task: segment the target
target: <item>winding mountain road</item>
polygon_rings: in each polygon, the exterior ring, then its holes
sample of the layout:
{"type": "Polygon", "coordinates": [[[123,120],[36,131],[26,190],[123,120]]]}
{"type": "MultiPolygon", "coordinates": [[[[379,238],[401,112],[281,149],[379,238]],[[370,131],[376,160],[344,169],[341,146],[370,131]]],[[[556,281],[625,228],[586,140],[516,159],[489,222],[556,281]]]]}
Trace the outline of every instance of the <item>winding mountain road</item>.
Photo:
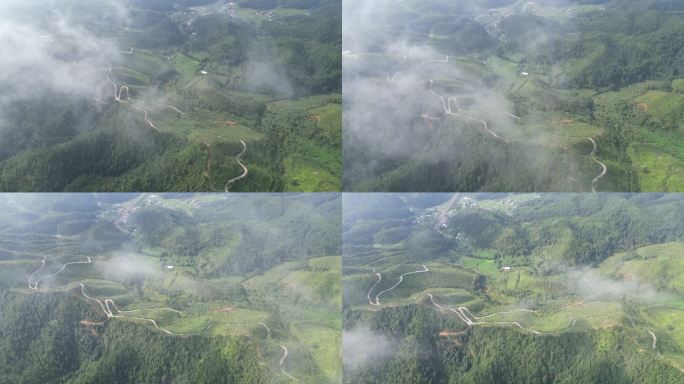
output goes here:
{"type": "Polygon", "coordinates": [[[29,277],[28,282],[28,287],[33,290],[37,290],[39,289],[38,285],[40,281],[53,277],[63,272],[67,267],[71,265],[82,264],[92,264],[92,260],[89,256],[87,261],[76,262],[72,262],[64,264],[57,272],[44,276],[38,279],[31,283],[32,278],[35,274],[40,272],[45,266],[45,256],[42,262],[42,266],[29,277]]]}
{"type": "Polygon", "coordinates": [[[590,155],[593,161],[600,165],[602,168],[602,172],[596,177],[592,180],[591,188],[593,193],[597,193],[596,186],[597,182],[607,174],[607,166],[603,163],[597,159],[596,155],[597,149],[597,144],[593,138],[587,137],[587,139],[591,141],[593,145],[593,149],[590,155]]]}
{"type": "MultiPolygon", "coordinates": [[[[433,90],[434,80],[429,79],[429,89],[430,93],[440,99],[445,115],[463,119],[476,121],[482,124],[485,131],[497,140],[508,143],[506,139],[490,129],[486,121],[480,118],[466,114],[472,111],[463,110],[459,107],[457,99],[454,97],[450,97],[446,98],[433,90]],[[454,106],[456,111],[454,113],[454,106]]],[[[502,113],[519,120],[519,117],[507,112],[501,111],[490,111],[493,112],[497,112],[502,113]]]]}
{"type": "MultiPolygon", "coordinates": [[[[283,355],[279,361],[279,366],[282,374],[294,381],[297,382],[300,381],[294,377],[284,370],[283,364],[284,364],[289,355],[288,348],[284,345],[278,344],[283,351],[283,355]]],[[[271,331],[267,324],[261,322],[257,322],[257,324],[262,325],[267,331],[267,339],[270,340],[271,338],[271,331]]]]}
{"type": "Polygon", "coordinates": [[[472,314],[467,307],[459,307],[456,309],[439,305],[431,294],[426,293],[433,305],[442,310],[450,311],[454,313],[469,327],[477,325],[512,325],[521,329],[522,331],[531,333],[540,336],[556,336],[575,327],[577,319],[573,319],[569,327],[553,332],[545,332],[528,329],[523,326],[519,323],[514,321],[479,321],[479,320],[501,314],[506,314],[518,311],[530,312],[535,313],[535,311],[524,309],[515,309],[511,311],[498,312],[482,317],[478,317],[472,314]]]}
{"type": "Polygon", "coordinates": [[[146,102],[154,104],[154,105],[162,107],[171,109],[178,113],[179,114],[185,116],[183,115],[187,114],[180,110],[176,107],[172,105],[159,103],[158,102],[150,101],[144,101],[142,102],[146,102]]]}
{"type": "Polygon", "coordinates": [[[283,351],[283,355],[279,361],[279,365],[283,374],[292,380],[298,382],[298,380],[289,374],[284,370],[283,365],[288,356],[289,353],[287,347],[283,345],[280,345],[283,351]]]}
{"type": "Polygon", "coordinates": [[[42,261],[41,259],[41,262],[42,264],[40,268],[35,271],[29,276],[28,281],[28,288],[30,289],[37,290],[37,286],[34,287],[34,286],[31,282],[33,278],[36,274],[41,272],[45,267],[46,263],[46,257],[48,256],[44,256],[42,261]]]}
{"type": "MultiPolygon", "coordinates": [[[[445,115],[463,119],[475,121],[482,124],[484,130],[495,139],[503,142],[508,143],[506,139],[489,128],[488,124],[485,120],[473,115],[476,111],[470,111],[462,110],[458,105],[457,99],[454,97],[445,98],[434,91],[433,87],[434,83],[434,79],[429,79],[429,89],[432,94],[440,99],[445,115]],[[456,111],[451,107],[454,106],[456,111]]],[[[394,81],[396,73],[399,71],[395,70],[400,66],[406,64],[407,60],[407,56],[404,56],[402,61],[390,68],[387,77],[388,81],[394,81]]],[[[416,67],[417,68],[429,63],[440,63],[449,64],[449,56],[446,56],[444,60],[425,60],[420,62],[416,67]]],[[[491,111],[479,111],[482,112],[486,112],[501,113],[520,121],[520,117],[505,111],[493,110],[491,111]]],[[[424,115],[422,116],[432,120],[431,116],[424,115]]]]}
{"type": "Polygon", "coordinates": [[[423,264],[423,270],[414,271],[402,274],[399,278],[397,283],[391,287],[380,292],[375,296],[374,303],[370,296],[373,290],[381,280],[381,275],[378,273],[375,274],[378,276],[378,280],[371,288],[368,293],[369,304],[373,305],[380,306],[379,300],[380,296],[394,289],[400,285],[403,281],[404,277],[413,274],[429,272],[430,270],[423,264]]]}
{"type": "Polygon", "coordinates": [[[134,102],[137,100],[130,98],[128,86],[121,86],[120,89],[115,82],[111,80],[110,75],[113,69],[109,66],[106,77],[108,82],[113,86],[114,90],[114,100],[122,104],[127,104],[136,109],[143,112],[145,121],[148,126],[156,131],[160,131],[149,118],[148,111],[138,106],[134,102]],[[124,90],[126,91],[126,98],[124,101],[121,97],[124,90]]]}
{"type": "Polygon", "coordinates": [[[243,170],[242,174],[227,181],[225,187],[225,192],[228,193],[230,192],[230,188],[232,184],[244,178],[248,175],[248,170],[246,166],[242,163],[241,159],[242,155],[246,152],[247,148],[246,143],[241,139],[240,141],[244,149],[236,156],[236,160],[243,170]]]}
{"type": "MultiPolygon", "coordinates": [[[[241,160],[242,155],[246,152],[247,148],[245,141],[241,140],[240,141],[243,147],[242,151],[235,157],[237,162],[241,166],[243,170],[242,174],[227,181],[224,188],[225,192],[228,193],[232,184],[244,178],[248,175],[248,169],[241,160]]],[[[227,140],[226,138],[220,135],[210,132],[207,133],[211,135],[221,139],[227,140]]]]}
{"type": "Polygon", "coordinates": [[[262,322],[260,322],[256,323],[261,325],[266,328],[267,334],[267,339],[270,339],[271,337],[271,333],[270,328],[266,324],[262,322]]]}
{"type": "MultiPolygon", "coordinates": [[[[103,311],[107,318],[125,318],[149,322],[157,329],[169,335],[178,336],[182,336],[186,334],[178,334],[161,327],[157,323],[154,319],[126,315],[122,315],[119,313],[129,313],[141,310],[125,311],[120,311],[112,299],[105,299],[104,302],[96,298],[87,295],[85,291],[85,284],[80,283],[82,295],[87,299],[97,303],[103,311]],[[114,314],[111,308],[113,307],[117,314],[114,314]]],[[[159,310],[163,309],[173,311],[180,314],[181,312],[171,308],[158,308],[159,310]]]]}
{"type": "Polygon", "coordinates": [[[380,304],[373,300],[371,297],[372,292],[375,288],[381,281],[382,277],[380,273],[377,273],[375,269],[373,269],[373,273],[378,277],[378,280],[372,285],[367,294],[367,297],[370,305],[372,305],[379,306],[380,304]]]}
{"type": "Polygon", "coordinates": [[[112,70],[111,66],[107,70],[106,78],[108,83],[112,85],[114,89],[114,100],[120,103],[129,105],[139,111],[143,113],[146,124],[151,128],[158,131],[160,131],[149,118],[149,114],[147,110],[135,104],[138,103],[150,103],[161,107],[168,108],[173,110],[181,115],[185,115],[185,113],[173,105],[165,104],[152,101],[140,101],[130,97],[130,90],[128,86],[122,85],[120,88],[110,77],[112,70]],[[126,95],[125,99],[122,97],[125,90],[126,95]]]}
{"type": "Polygon", "coordinates": [[[653,340],[652,345],[652,349],[655,350],[656,350],[657,344],[657,338],[655,334],[655,333],[650,330],[647,330],[650,335],[651,335],[653,340]]]}

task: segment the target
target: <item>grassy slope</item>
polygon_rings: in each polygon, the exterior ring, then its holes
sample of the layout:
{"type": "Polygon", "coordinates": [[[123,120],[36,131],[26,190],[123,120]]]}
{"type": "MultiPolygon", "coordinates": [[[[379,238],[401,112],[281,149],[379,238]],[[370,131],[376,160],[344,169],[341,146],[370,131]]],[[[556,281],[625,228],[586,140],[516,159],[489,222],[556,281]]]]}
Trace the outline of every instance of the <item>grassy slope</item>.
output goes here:
{"type": "MultiPolygon", "coordinates": [[[[116,230],[96,235],[94,227],[84,226],[85,230],[72,238],[57,238],[47,236],[40,242],[32,237],[18,242],[16,235],[0,236],[0,248],[7,251],[0,258],[0,277],[9,289],[28,295],[40,295],[44,291],[56,291],[67,292],[91,306],[101,316],[91,321],[107,321],[99,306],[81,296],[79,282],[85,283],[87,295],[103,300],[112,299],[122,311],[141,310],[131,315],[155,320],[159,326],[172,332],[210,337],[217,336],[248,336],[261,352],[260,364],[272,372],[273,383],[287,382],[280,372],[279,362],[282,355],[280,344],[286,345],[291,352],[283,368],[302,383],[338,382],[340,375],[340,305],[339,256],[311,258],[304,263],[287,262],[256,276],[232,276],[216,278],[198,278],[196,269],[178,264],[173,270],[165,269],[157,255],[168,251],[163,248],[143,248],[138,255],[160,270],[147,277],[143,286],[135,286],[128,282],[117,281],[105,276],[101,267],[112,255],[122,253],[116,250],[121,244],[115,238],[121,234],[116,230]],[[35,275],[40,276],[58,270],[64,262],[85,261],[89,255],[95,264],[71,265],[57,276],[41,282],[39,292],[27,289],[26,277],[38,269],[43,254],[47,261],[45,270],[35,275]],[[181,314],[152,308],[169,307],[180,310],[181,314]],[[260,321],[271,327],[271,337],[268,338],[260,321]],[[8,258],[13,249],[20,250],[13,258],[8,258]],[[99,243],[106,245],[101,250],[92,249],[99,243]],[[32,253],[25,253],[31,246],[35,249],[32,253]]],[[[221,199],[221,195],[201,195],[191,198],[181,198],[174,196],[164,200],[165,207],[192,215],[198,204],[211,204],[221,199]]],[[[15,214],[38,216],[37,221],[52,219],[62,220],[65,216],[58,212],[40,213],[29,209],[15,214]]],[[[224,247],[198,257],[210,259],[231,251],[232,243],[228,242],[224,247]]],[[[133,322],[157,332],[149,322],[132,319],[119,318],[107,320],[111,322],[133,322]]],[[[61,226],[69,224],[68,219],[61,226]]]]}
{"type": "MultiPolygon", "coordinates": [[[[684,262],[680,255],[684,246],[680,243],[668,243],[643,247],[632,253],[615,254],[594,270],[608,280],[640,281],[660,290],[661,294],[655,297],[632,297],[626,300],[621,296],[589,298],[581,296],[569,289],[568,283],[573,280],[568,273],[562,272],[545,276],[536,274],[531,267],[514,267],[511,273],[502,273],[485,250],[474,250],[470,256],[456,251],[448,257],[422,255],[413,257],[425,257],[430,272],[406,276],[400,286],[380,298],[384,308],[406,307],[419,303],[435,310],[424,294],[432,293],[440,304],[448,307],[467,306],[476,317],[519,308],[533,308],[536,313],[518,311],[496,314],[481,321],[519,322],[525,329],[551,333],[562,332],[612,331],[618,328],[629,335],[635,347],[643,353],[652,353],[649,330],[655,332],[660,340],[655,356],[680,369],[684,366],[682,330],[676,319],[684,315],[684,287],[678,276],[684,274],[684,262]],[[486,277],[486,293],[473,291],[473,281],[476,274],[486,277]],[[575,319],[576,325],[569,329],[575,319]]],[[[407,262],[404,255],[397,256],[383,249],[402,248],[402,243],[375,247],[379,251],[364,257],[354,257],[353,263],[347,263],[343,280],[346,310],[377,313],[381,308],[369,305],[365,295],[378,279],[365,264],[373,262],[372,267],[382,274],[382,281],[373,289],[374,295],[396,283],[401,273],[422,269],[420,262],[407,262]]],[[[510,213],[510,204],[504,204],[504,200],[523,202],[521,196],[477,201],[483,209],[510,213]]],[[[508,327],[520,331],[516,326],[497,324],[483,324],[478,327],[508,327]]],[[[543,254],[556,252],[548,248],[543,254]]],[[[540,253],[532,257],[549,257],[540,253]]]]}

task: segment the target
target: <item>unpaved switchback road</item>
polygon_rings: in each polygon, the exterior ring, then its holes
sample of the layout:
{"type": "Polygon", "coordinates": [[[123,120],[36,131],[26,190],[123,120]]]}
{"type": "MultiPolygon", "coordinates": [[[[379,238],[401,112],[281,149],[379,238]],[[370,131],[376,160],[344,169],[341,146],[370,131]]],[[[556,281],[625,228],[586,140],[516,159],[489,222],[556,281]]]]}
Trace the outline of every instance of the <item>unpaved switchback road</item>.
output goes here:
{"type": "Polygon", "coordinates": [[[242,174],[227,181],[225,188],[225,192],[228,193],[230,192],[230,188],[232,184],[244,178],[248,175],[248,170],[246,166],[242,163],[241,159],[242,155],[246,152],[247,148],[246,143],[241,139],[240,141],[243,147],[242,151],[236,156],[236,160],[243,170],[242,174]]]}
{"type": "MultiPolygon", "coordinates": [[[[490,129],[486,121],[478,117],[473,116],[467,113],[472,112],[463,110],[459,107],[457,99],[454,97],[445,98],[445,97],[435,92],[433,88],[434,80],[428,79],[430,93],[440,99],[445,115],[469,120],[476,121],[482,124],[485,131],[486,132],[496,139],[503,142],[508,143],[506,139],[490,129]]],[[[507,115],[519,120],[519,117],[507,112],[500,111],[496,111],[507,115]]]]}
{"type": "Polygon", "coordinates": [[[593,193],[597,193],[596,186],[597,182],[607,174],[607,166],[603,163],[597,159],[596,155],[597,149],[597,144],[593,138],[587,137],[587,139],[591,141],[593,145],[592,151],[590,155],[593,161],[600,165],[602,168],[602,172],[596,177],[592,181],[591,187],[593,193]]]}
{"type": "Polygon", "coordinates": [[[284,370],[283,365],[288,356],[289,353],[287,347],[283,345],[280,345],[283,351],[283,355],[279,362],[279,366],[281,367],[281,372],[286,376],[292,380],[297,381],[299,381],[284,370]]]}
{"type": "Polygon", "coordinates": [[[34,276],[39,273],[45,268],[46,262],[46,257],[45,255],[41,261],[41,267],[35,271],[29,276],[28,281],[28,288],[33,290],[37,290],[37,287],[34,286],[32,282],[33,276],[34,276]]]}
{"type": "MultiPolygon", "coordinates": [[[[106,78],[108,83],[112,85],[114,89],[114,100],[119,103],[123,104],[127,104],[144,114],[144,120],[149,127],[155,130],[160,131],[149,118],[149,114],[147,110],[137,105],[136,103],[150,103],[164,108],[168,108],[173,110],[181,115],[185,115],[186,114],[173,105],[165,104],[152,101],[139,101],[130,97],[130,90],[128,86],[124,85],[120,87],[111,79],[110,75],[112,71],[112,67],[108,68],[106,78]],[[125,90],[126,95],[125,100],[122,96],[125,90]]],[[[132,48],[131,53],[132,55],[132,48]]]]}
{"type": "MultiPolygon", "coordinates": [[[[520,121],[521,118],[507,111],[497,110],[484,111],[464,110],[459,107],[457,98],[451,96],[446,98],[434,91],[433,87],[434,83],[434,79],[428,79],[430,93],[440,99],[445,115],[467,120],[475,121],[481,124],[485,132],[495,139],[505,143],[509,143],[507,139],[490,129],[486,120],[477,116],[475,114],[479,112],[494,113],[500,113],[520,121]]],[[[403,60],[391,67],[387,75],[387,80],[391,82],[395,80],[396,76],[399,72],[398,67],[407,65],[407,56],[403,56],[403,60]]],[[[435,63],[449,64],[450,60],[448,55],[444,60],[425,60],[418,63],[414,68],[419,68],[426,64],[435,63]]],[[[423,114],[422,117],[433,120],[430,116],[423,114]]]]}
{"type": "Polygon", "coordinates": [[[543,332],[525,328],[520,323],[513,321],[479,321],[479,320],[491,317],[497,315],[518,312],[527,312],[536,313],[536,311],[525,309],[515,309],[510,311],[498,312],[482,317],[478,317],[472,314],[467,307],[459,307],[455,309],[439,305],[431,294],[426,293],[433,305],[442,310],[450,311],[454,313],[469,327],[476,325],[512,325],[521,329],[522,331],[531,333],[540,336],[555,336],[559,335],[563,332],[573,329],[576,323],[577,319],[573,319],[569,327],[553,332],[543,332]]]}
{"type": "MultiPolygon", "coordinates": [[[[283,365],[286,360],[288,357],[289,353],[288,349],[285,345],[279,344],[278,344],[281,348],[283,350],[283,354],[280,360],[279,361],[279,366],[283,375],[284,375],[292,380],[297,382],[298,380],[285,371],[283,365]]],[[[271,331],[269,327],[265,323],[261,322],[257,322],[257,324],[261,325],[266,329],[267,333],[267,339],[270,340],[271,338],[271,331]]]]}
{"type": "Polygon", "coordinates": [[[144,119],[147,125],[154,130],[160,131],[148,117],[148,111],[138,106],[134,103],[134,99],[130,98],[129,92],[129,88],[125,85],[120,88],[118,86],[115,82],[111,80],[110,75],[112,71],[111,66],[108,70],[106,78],[109,83],[113,86],[114,90],[114,100],[122,104],[127,104],[136,109],[144,113],[144,119]],[[121,97],[124,90],[126,91],[126,98],[124,101],[121,97]]]}
{"type": "Polygon", "coordinates": [[[32,277],[37,273],[41,271],[45,266],[45,257],[42,261],[42,266],[29,277],[28,285],[30,289],[35,290],[39,289],[38,285],[40,281],[53,277],[63,272],[67,267],[71,265],[82,264],[92,264],[92,261],[90,257],[87,257],[87,261],[76,262],[72,262],[64,264],[57,272],[44,276],[36,280],[32,284],[31,281],[32,277]]]}
{"type": "Polygon", "coordinates": [[[267,339],[269,339],[271,338],[271,334],[270,329],[266,324],[262,322],[260,322],[256,323],[261,325],[266,328],[267,334],[267,339]]]}
{"type": "MultiPolygon", "coordinates": [[[[424,265],[422,265],[423,269],[424,270],[421,270],[405,273],[401,275],[400,276],[397,283],[391,287],[382,291],[375,296],[375,304],[373,305],[380,305],[379,298],[382,295],[394,289],[402,283],[405,276],[411,275],[413,274],[429,272],[430,270],[424,265]]],[[[380,279],[376,284],[380,282],[380,279]]]]}
{"type": "Polygon", "coordinates": [[[655,334],[655,333],[650,330],[647,330],[650,335],[651,335],[653,340],[652,345],[652,349],[655,350],[656,350],[657,344],[657,338],[655,334]]]}
{"type": "MultiPolygon", "coordinates": [[[[85,291],[85,284],[80,283],[82,295],[87,299],[96,302],[100,307],[107,318],[125,318],[143,321],[151,323],[157,329],[169,335],[178,336],[182,336],[187,334],[178,334],[158,326],[157,322],[153,319],[118,314],[121,313],[129,313],[141,310],[125,311],[120,311],[112,299],[105,299],[104,302],[96,298],[87,295],[85,291]],[[113,307],[117,314],[113,313],[112,309],[113,307]]],[[[179,314],[182,312],[169,308],[156,308],[159,310],[169,310],[179,314]]]]}
{"type": "Polygon", "coordinates": [[[377,276],[378,280],[372,285],[367,294],[367,297],[370,305],[374,305],[378,306],[381,305],[371,298],[371,296],[372,292],[379,283],[381,282],[382,278],[381,274],[376,272],[373,268],[373,273],[377,276]]]}

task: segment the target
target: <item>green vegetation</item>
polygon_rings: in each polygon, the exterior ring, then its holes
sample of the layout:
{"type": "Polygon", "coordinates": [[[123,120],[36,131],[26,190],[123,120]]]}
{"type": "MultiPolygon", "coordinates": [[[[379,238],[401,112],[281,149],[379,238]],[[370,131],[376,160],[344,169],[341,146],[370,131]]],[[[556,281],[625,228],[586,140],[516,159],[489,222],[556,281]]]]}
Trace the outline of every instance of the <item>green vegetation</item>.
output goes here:
{"type": "Polygon", "coordinates": [[[111,70],[109,77],[118,90],[127,85],[130,94],[122,93],[120,103],[114,100],[106,70],[89,85],[98,91],[96,95],[68,94],[47,89],[38,96],[3,103],[0,130],[4,138],[0,146],[0,190],[7,191],[170,191],[186,192],[224,191],[227,181],[243,174],[242,162],[248,170],[246,176],[231,185],[230,192],[277,191],[340,191],[341,185],[341,11],[339,2],[323,0],[290,3],[249,1],[236,2],[182,1],[172,6],[159,0],[137,0],[127,3],[126,27],[113,28],[107,23],[89,23],[88,18],[96,20],[106,17],[107,8],[87,7],[75,22],[85,23],[93,37],[118,47],[119,53],[106,52],[111,70]],[[240,159],[235,158],[243,149],[241,141],[248,147],[240,159]],[[150,113],[148,123],[140,107],[150,113]]]}
{"type": "Polygon", "coordinates": [[[679,215],[684,205],[682,196],[653,194],[611,195],[571,194],[517,195],[500,194],[444,195],[381,194],[344,196],[343,228],[343,297],[344,381],[350,383],[396,382],[401,383],[563,383],[586,382],[629,383],[681,383],[684,379],[684,359],[681,320],[684,309],[684,287],[679,277],[683,273],[684,223],[679,215]],[[393,229],[403,233],[392,240],[383,234],[393,229]]]}
{"type": "MultiPolygon", "coordinates": [[[[386,101],[382,108],[369,101],[359,99],[391,122],[383,135],[386,148],[401,147],[395,151],[362,143],[374,135],[360,123],[354,129],[366,132],[362,138],[346,131],[350,145],[345,145],[345,189],[359,191],[410,191],[585,192],[591,191],[666,192],[684,191],[684,123],[682,94],[684,65],[681,54],[684,23],[682,3],[673,0],[521,1],[466,2],[458,7],[442,0],[405,2],[403,7],[388,7],[384,37],[409,32],[412,44],[428,52],[421,55],[404,47],[403,52],[377,52],[361,74],[383,82],[378,88],[386,91],[389,101],[413,76],[418,78],[410,93],[396,95],[396,105],[386,101]],[[422,89],[426,79],[435,80],[432,88],[438,95],[455,97],[454,101],[467,116],[445,115],[436,96],[422,89]],[[409,55],[407,63],[398,66],[396,79],[387,82],[388,73],[404,55],[409,55]],[[489,129],[507,140],[497,140],[473,118],[486,121],[489,129]],[[520,118],[511,119],[485,110],[503,110],[520,118]],[[433,62],[448,54],[449,62],[433,62]],[[593,156],[591,138],[598,144],[593,156]],[[602,177],[602,167],[597,160],[608,168],[602,177]],[[424,113],[437,119],[420,118],[424,113]]],[[[357,116],[365,111],[352,110],[357,116]]]]}
{"type": "Polygon", "coordinates": [[[0,358],[7,363],[0,366],[0,375],[7,383],[117,383],[124,382],[159,383],[172,377],[183,382],[212,383],[234,382],[245,383],[333,383],[341,381],[340,250],[340,196],[327,194],[283,195],[79,195],[2,195],[0,205],[5,213],[0,221],[0,358]]]}

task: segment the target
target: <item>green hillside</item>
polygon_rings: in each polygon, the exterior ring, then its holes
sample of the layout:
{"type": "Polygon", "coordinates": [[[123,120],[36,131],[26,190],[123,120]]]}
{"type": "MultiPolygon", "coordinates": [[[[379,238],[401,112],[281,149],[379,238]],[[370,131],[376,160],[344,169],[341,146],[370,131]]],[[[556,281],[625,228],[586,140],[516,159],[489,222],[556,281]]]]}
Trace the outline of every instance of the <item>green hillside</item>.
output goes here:
{"type": "Polygon", "coordinates": [[[680,282],[684,229],[681,196],[648,194],[616,195],[567,194],[524,195],[504,194],[394,194],[350,195],[344,197],[343,242],[343,331],[344,381],[350,383],[396,382],[401,383],[574,383],[684,383],[684,344],[679,335],[684,299],[680,282]],[[389,239],[385,234],[391,231],[400,235],[389,239]]]}
{"type": "Polygon", "coordinates": [[[233,382],[248,383],[332,383],[340,381],[341,316],[339,230],[340,196],[321,194],[297,195],[81,195],[3,195],[0,203],[4,212],[0,233],[0,360],[7,362],[0,369],[0,375],[5,383],[110,383],[133,382],[143,383],[182,382],[213,383],[233,382]]]}
{"type": "MultiPolygon", "coordinates": [[[[106,1],[69,0],[45,9],[17,8],[16,20],[27,20],[24,11],[38,24],[45,18],[45,25],[21,24],[26,28],[50,28],[50,12],[62,13],[73,28],[83,28],[72,42],[66,33],[44,36],[54,42],[52,50],[45,53],[61,66],[53,71],[86,72],[81,85],[58,86],[40,79],[30,96],[9,94],[0,107],[0,131],[5,139],[0,144],[0,189],[4,191],[130,191],[212,192],[295,191],[320,192],[341,190],[341,68],[340,47],[341,19],[339,2],[321,1],[298,2],[224,1],[214,2],[195,0],[172,3],[149,0],[127,1],[114,13],[106,1]],[[96,58],[70,58],[74,44],[98,44],[98,50],[88,53],[96,58]]],[[[20,87],[9,78],[2,85],[10,89],[20,87]]]]}
{"type": "MultiPolygon", "coordinates": [[[[370,16],[358,21],[351,17],[346,33],[349,48],[357,48],[345,62],[345,85],[351,101],[345,108],[349,125],[345,132],[345,189],[356,191],[587,192],[591,191],[676,192],[684,190],[681,92],[684,64],[681,53],[684,24],[682,2],[669,0],[533,1],[467,1],[457,6],[445,1],[406,1],[399,6],[365,7],[370,16]]],[[[360,1],[350,1],[349,14],[364,8],[360,1]]]]}

